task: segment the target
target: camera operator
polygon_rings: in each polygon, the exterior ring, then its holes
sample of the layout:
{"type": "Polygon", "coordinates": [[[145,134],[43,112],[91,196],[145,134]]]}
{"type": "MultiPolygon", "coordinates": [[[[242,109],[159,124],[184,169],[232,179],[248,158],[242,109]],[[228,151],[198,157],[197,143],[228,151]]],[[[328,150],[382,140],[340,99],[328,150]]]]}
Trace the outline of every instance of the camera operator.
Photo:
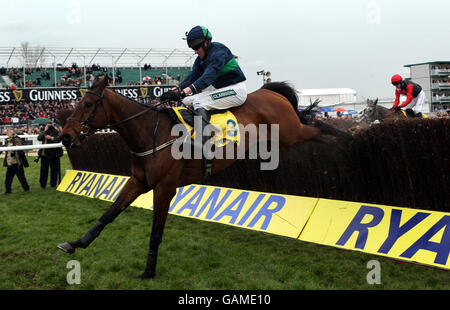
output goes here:
{"type": "MultiPolygon", "coordinates": [[[[16,175],[20,182],[25,192],[29,191],[30,188],[26,179],[24,171],[24,167],[29,167],[28,162],[24,151],[6,151],[6,153],[4,161],[3,166],[7,167],[5,182],[5,194],[10,194],[11,192],[12,184],[14,176],[16,175]]],[[[19,146],[23,144],[23,140],[15,133],[10,128],[6,132],[8,138],[5,142],[5,146],[19,146]]]]}
{"type": "MultiPolygon", "coordinates": [[[[63,154],[62,148],[61,148],[40,149],[38,153],[38,158],[34,161],[38,162],[41,158],[40,178],[39,180],[41,188],[45,189],[47,183],[48,175],[48,171],[50,167],[50,187],[56,187],[59,177],[59,182],[61,177],[60,170],[60,158],[63,154]]],[[[61,141],[59,137],[59,131],[52,125],[49,123],[42,129],[41,127],[41,133],[39,134],[37,139],[43,143],[41,144],[53,144],[58,143],[61,141]]]]}

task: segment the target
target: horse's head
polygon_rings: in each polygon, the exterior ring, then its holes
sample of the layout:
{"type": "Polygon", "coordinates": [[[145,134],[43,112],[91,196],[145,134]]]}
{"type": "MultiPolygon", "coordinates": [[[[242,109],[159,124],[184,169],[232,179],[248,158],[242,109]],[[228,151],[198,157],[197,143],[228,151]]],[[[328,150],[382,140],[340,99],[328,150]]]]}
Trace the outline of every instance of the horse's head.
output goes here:
{"type": "Polygon", "coordinates": [[[378,102],[378,98],[375,100],[367,99],[367,107],[363,110],[362,119],[368,122],[372,122],[376,120],[378,117],[378,108],[377,104],[378,102]]]}
{"type": "Polygon", "coordinates": [[[98,129],[105,128],[109,121],[109,116],[104,104],[104,97],[105,89],[108,84],[108,77],[106,76],[101,80],[95,79],[92,86],[85,94],[80,102],[76,105],[72,114],[67,119],[61,134],[61,139],[63,144],[66,148],[73,147],[86,137],[93,133],[98,129]]]}

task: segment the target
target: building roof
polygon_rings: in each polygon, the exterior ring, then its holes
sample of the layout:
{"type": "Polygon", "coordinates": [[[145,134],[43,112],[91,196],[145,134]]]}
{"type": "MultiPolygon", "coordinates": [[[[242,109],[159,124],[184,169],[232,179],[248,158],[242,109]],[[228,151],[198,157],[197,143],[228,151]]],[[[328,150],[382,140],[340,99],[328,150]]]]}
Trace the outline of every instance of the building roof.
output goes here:
{"type": "Polygon", "coordinates": [[[191,66],[197,57],[190,48],[131,48],[127,47],[111,48],[107,48],[91,47],[87,48],[79,47],[55,47],[15,46],[4,47],[0,46],[0,66],[23,68],[24,63],[29,67],[37,67],[52,68],[58,64],[65,66],[69,66],[76,62],[80,66],[98,64],[104,67],[138,67],[147,63],[151,64],[154,67],[180,67],[191,66]]]}
{"type": "Polygon", "coordinates": [[[311,96],[330,95],[349,94],[356,95],[357,92],[355,90],[348,88],[324,88],[322,89],[297,89],[297,92],[301,95],[311,96]]]}
{"type": "Polygon", "coordinates": [[[409,67],[417,65],[430,64],[441,64],[445,63],[446,64],[450,64],[450,61],[430,61],[432,62],[427,62],[412,64],[404,65],[404,67],[409,67]]]}

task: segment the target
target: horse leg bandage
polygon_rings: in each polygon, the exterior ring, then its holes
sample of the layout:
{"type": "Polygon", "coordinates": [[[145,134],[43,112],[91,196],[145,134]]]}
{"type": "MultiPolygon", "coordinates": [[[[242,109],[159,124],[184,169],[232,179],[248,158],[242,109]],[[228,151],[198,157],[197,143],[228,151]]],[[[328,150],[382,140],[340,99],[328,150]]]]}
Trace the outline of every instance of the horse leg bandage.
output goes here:
{"type": "Polygon", "coordinates": [[[99,221],[97,221],[81,238],[80,240],[83,245],[87,247],[101,232],[104,228],[105,226],[106,225],[99,221]]]}

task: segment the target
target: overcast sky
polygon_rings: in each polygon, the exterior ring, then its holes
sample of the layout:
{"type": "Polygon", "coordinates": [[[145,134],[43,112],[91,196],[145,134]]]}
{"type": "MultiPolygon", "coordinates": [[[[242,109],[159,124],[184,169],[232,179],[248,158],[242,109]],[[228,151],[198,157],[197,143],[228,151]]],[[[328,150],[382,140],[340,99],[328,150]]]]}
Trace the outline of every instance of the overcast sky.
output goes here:
{"type": "Polygon", "coordinates": [[[357,91],[359,97],[393,97],[393,88],[389,83],[390,77],[395,73],[404,74],[404,64],[441,60],[450,61],[450,0],[276,0],[184,0],[157,1],[151,0],[39,0],[0,0],[2,15],[0,22],[0,47],[20,46],[21,42],[27,41],[31,44],[46,47],[114,47],[175,48],[186,47],[186,42],[181,39],[186,31],[196,25],[204,25],[213,33],[213,41],[224,43],[239,57],[239,62],[247,78],[249,92],[261,87],[262,77],[255,73],[259,70],[271,71],[273,81],[290,81],[297,89],[308,88],[351,88],[357,91]]]}

